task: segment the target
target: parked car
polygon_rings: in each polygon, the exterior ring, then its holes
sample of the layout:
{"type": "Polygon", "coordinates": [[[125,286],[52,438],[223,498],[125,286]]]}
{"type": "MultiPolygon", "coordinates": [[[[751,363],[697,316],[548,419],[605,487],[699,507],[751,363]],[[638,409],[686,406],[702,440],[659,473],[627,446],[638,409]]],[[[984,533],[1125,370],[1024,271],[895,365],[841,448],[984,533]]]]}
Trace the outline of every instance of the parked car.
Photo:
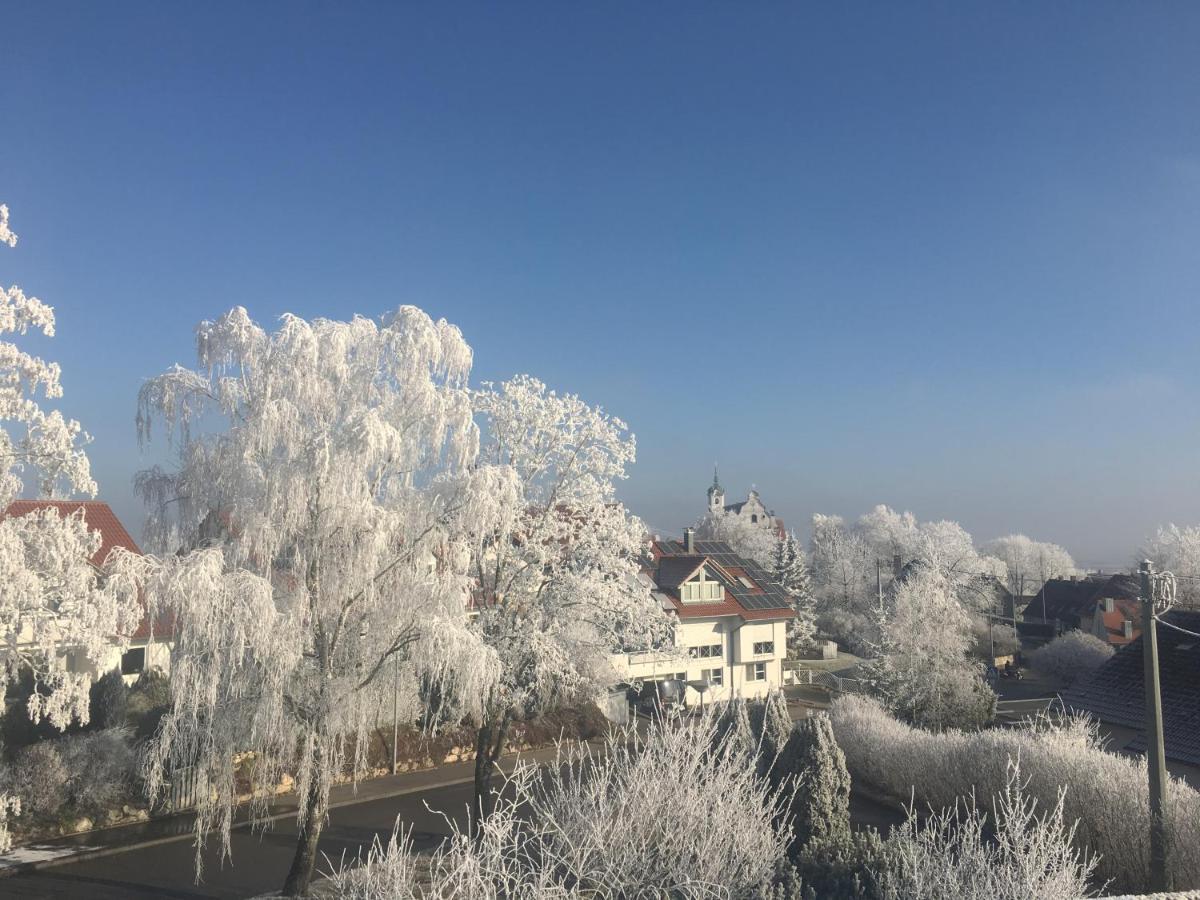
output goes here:
{"type": "Polygon", "coordinates": [[[683,682],[675,679],[665,679],[644,682],[637,698],[637,706],[639,711],[644,712],[658,711],[683,705],[687,685],[683,682]]]}

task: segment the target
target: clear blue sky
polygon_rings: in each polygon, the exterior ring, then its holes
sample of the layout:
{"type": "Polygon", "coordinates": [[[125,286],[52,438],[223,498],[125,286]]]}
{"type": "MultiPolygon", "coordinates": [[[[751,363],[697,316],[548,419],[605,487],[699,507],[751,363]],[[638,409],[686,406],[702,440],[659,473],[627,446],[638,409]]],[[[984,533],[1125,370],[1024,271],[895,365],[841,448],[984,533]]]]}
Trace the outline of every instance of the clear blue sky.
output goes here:
{"type": "Polygon", "coordinates": [[[756,482],[770,506],[805,529],[814,510],[854,515],[879,502],[962,521],[980,540],[1016,529],[1065,544],[1083,562],[1123,562],[1156,521],[1200,522],[1197,389],[1200,385],[1200,8],[1192,4],[1020,4],[434,4],[8,4],[0,20],[7,57],[0,85],[0,192],[23,242],[0,257],[0,282],[21,284],[58,308],[60,336],[45,351],[64,365],[65,410],[85,422],[104,497],[140,525],[129,483],[139,461],[132,419],[140,380],[191,356],[194,322],[241,303],[266,325],[282,312],[341,317],[414,303],[459,325],[475,349],[480,380],[526,370],[618,413],[637,431],[640,458],[623,496],[652,526],[674,530],[700,513],[715,459],[733,496],[756,482]]]}

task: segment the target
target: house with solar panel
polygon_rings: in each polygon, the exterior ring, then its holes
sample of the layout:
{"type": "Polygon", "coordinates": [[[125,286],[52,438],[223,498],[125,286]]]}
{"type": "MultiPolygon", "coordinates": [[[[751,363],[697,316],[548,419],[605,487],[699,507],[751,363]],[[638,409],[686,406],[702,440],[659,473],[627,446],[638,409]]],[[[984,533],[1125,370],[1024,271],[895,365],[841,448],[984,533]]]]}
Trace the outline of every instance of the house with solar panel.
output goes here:
{"type": "Polygon", "coordinates": [[[761,697],[782,687],[787,623],[793,616],[792,598],[755,562],[737,555],[725,542],[696,540],[693,528],[684,528],[683,540],[653,540],[650,558],[641,576],[665,611],[675,621],[674,647],[637,653],[622,654],[613,662],[629,684],[670,683],[670,690],[688,705],[732,699],[761,697]]]}
{"type": "MultiPolygon", "coordinates": [[[[135,631],[128,638],[127,649],[121,650],[115,639],[110,654],[98,664],[82,653],[72,651],[71,647],[61,647],[60,652],[66,656],[68,671],[90,676],[93,680],[113,669],[119,670],[127,683],[132,683],[144,671],[152,667],[167,672],[170,661],[170,648],[168,641],[172,635],[171,621],[164,617],[153,623],[144,614],[135,631]]],[[[100,501],[54,500],[14,500],[4,512],[4,516],[21,516],[54,507],[62,518],[81,513],[90,531],[98,532],[101,538],[100,547],[90,560],[93,567],[99,570],[116,546],[140,555],[139,547],[107,503],[100,501]]]]}

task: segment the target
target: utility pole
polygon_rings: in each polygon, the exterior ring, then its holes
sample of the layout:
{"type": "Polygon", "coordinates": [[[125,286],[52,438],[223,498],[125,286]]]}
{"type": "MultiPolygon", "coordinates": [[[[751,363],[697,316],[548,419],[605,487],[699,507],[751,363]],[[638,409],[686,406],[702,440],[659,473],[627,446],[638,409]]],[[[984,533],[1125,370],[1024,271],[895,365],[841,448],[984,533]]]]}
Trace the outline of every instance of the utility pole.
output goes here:
{"type": "Polygon", "coordinates": [[[1164,819],[1166,780],[1165,752],[1164,748],[1161,693],[1158,662],[1153,575],[1153,564],[1147,560],[1140,564],[1142,615],[1142,634],[1146,712],[1145,723],[1151,828],[1150,839],[1150,892],[1167,892],[1165,825],[1164,819]]]}
{"type": "Polygon", "coordinates": [[[394,655],[393,716],[393,732],[391,774],[397,774],[398,766],[397,750],[398,748],[398,705],[399,683],[399,660],[398,655],[394,655]]]}

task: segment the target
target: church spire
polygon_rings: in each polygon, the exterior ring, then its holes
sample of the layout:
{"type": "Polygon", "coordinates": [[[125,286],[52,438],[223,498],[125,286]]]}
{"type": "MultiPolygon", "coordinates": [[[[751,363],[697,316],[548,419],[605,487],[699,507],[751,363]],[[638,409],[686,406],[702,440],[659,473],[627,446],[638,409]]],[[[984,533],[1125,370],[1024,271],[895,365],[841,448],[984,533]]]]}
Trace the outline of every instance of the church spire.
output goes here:
{"type": "Polygon", "coordinates": [[[714,464],[714,471],[713,484],[708,488],[707,492],[710,512],[714,512],[718,510],[723,510],[725,494],[719,483],[718,473],[716,464],[714,464]]]}

